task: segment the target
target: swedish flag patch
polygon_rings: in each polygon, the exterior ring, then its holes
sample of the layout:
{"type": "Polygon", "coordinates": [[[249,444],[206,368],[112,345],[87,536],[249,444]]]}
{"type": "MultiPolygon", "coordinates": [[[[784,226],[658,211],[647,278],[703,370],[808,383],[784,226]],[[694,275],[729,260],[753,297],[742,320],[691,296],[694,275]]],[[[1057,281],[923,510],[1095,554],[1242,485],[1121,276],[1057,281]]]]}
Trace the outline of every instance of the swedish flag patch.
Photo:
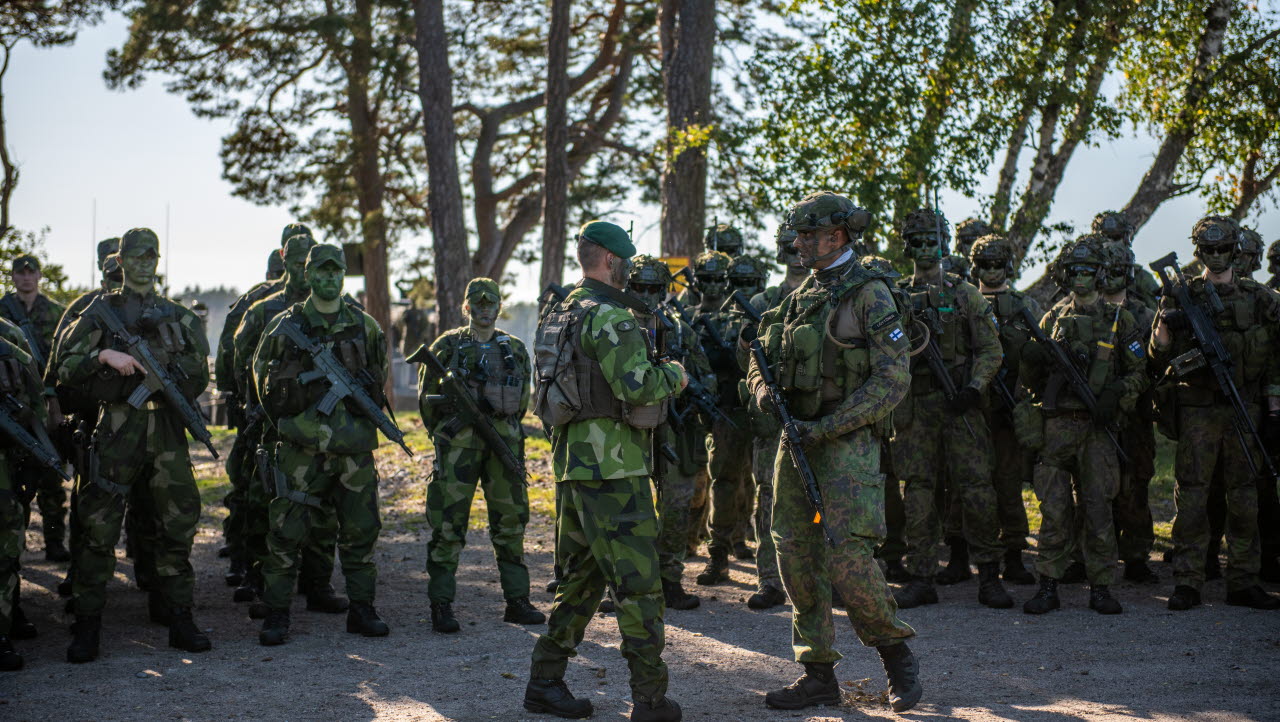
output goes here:
{"type": "Polygon", "coordinates": [[[1135,340],[1130,343],[1128,347],[1133,354],[1139,358],[1144,358],[1145,353],[1139,341],[1135,340]]]}

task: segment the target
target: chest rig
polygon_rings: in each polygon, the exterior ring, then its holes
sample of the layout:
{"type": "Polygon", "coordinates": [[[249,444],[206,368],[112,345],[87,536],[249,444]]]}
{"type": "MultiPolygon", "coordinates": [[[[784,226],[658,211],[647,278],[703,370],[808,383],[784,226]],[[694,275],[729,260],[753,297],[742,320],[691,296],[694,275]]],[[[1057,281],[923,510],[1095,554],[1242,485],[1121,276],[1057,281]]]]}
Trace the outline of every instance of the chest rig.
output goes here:
{"type": "MultiPolygon", "coordinates": [[[[1118,339],[1117,328],[1121,306],[1100,301],[1087,309],[1077,309],[1071,304],[1064,304],[1054,323],[1051,335],[1068,353],[1084,373],[1094,396],[1100,394],[1107,383],[1116,377],[1115,367],[1118,339]]],[[[1042,407],[1047,411],[1064,410],[1082,410],[1086,408],[1084,402],[1068,392],[1067,380],[1062,372],[1055,369],[1048,378],[1042,407]]]]}
{"type": "MultiPolygon", "coordinates": [[[[900,288],[910,300],[912,312],[915,318],[927,326],[931,335],[935,339],[943,360],[958,385],[968,384],[968,367],[972,362],[973,320],[964,296],[954,290],[959,279],[950,275],[946,280],[948,285],[911,285],[911,279],[905,279],[900,288]]],[[[924,357],[912,358],[912,393],[926,393],[935,389],[937,383],[924,357]]]]}
{"type": "MultiPolygon", "coordinates": [[[[176,309],[170,305],[158,303],[156,295],[145,299],[133,294],[117,293],[104,295],[98,300],[106,303],[105,312],[113,314],[130,333],[138,335],[145,340],[160,365],[172,368],[172,361],[187,348],[187,342],[176,309]]],[[[104,366],[93,376],[91,396],[106,402],[122,401],[128,397],[141,382],[137,376],[123,376],[104,366]]],[[[126,350],[119,338],[109,338],[105,347],[122,351],[126,350]]]]}
{"type": "MultiPolygon", "coordinates": [[[[280,357],[269,360],[266,370],[266,379],[262,401],[265,408],[275,416],[293,416],[304,412],[317,403],[327,392],[327,385],[317,380],[305,385],[299,381],[299,376],[314,369],[314,363],[310,356],[291,342],[285,342],[280,357]]],[[[318,328],[309,323],[301,303],[296,303],[284,312],[305,334],[320,345],[332,348],[334,354],[355,379],[365,382],[369,380],[365,325],[359,317],[356,322],[335,330],[330,327],[318,328]]]]}
{"type": "MultiPolygon", "coordinates": [[[[1221,290],[1202,278],[1191,279],[1190,290],[1193,298],[1211,319],[1234,363],[1233,371],[1234,381],[1247,401],[1261,394],[1261,378],[1267,366],[1274,321],[1266,317],[1260,306],[1258,296],[1263,293],[1260,285],[1249,279],[1240,279],[1232,286],[1221,290]]],[[[1194,351],[1171,360],[1171,370],[1182,385],[1219,395],[1218,386],[1199,354],[1194,351]],[[1200,363],[1189,362],[1185,359],[1199,360],[1200,363]]],[[[1196,406],[1195,399],[1185,399],[1184,403],[1196,406]]],[[[1189,328],[1186,332],[1187,339],[1191,336],[1189,328]]],[[[1206,397],[1205,405],[1212,402],[1206,397]]]]}
{"type": "MultiPolygon", "coordinates": [[[[1021,350],[1030,339],[1030,334],[1021,315],[1021,310],[1026,304],[1024,295],[1009,291],[984,294],[991,306],[995,318],[1004,355],[1003,368],[1007,369],[1010,377],[1015,377],[1019,367],[1021,350]]],[[[1006,384],[1011,383],[1006,379],[1006,384]]]]}
{"type": "Polygon", "coordinates": [[[488,405],[495,416],[505,417],[519,413],[524,379],[522,365],[516,355],[509,335],[498,331],[489,341],[481,342],[469,331],[464,330],[445,365],[467,380],[469,384],[488,405]]]}

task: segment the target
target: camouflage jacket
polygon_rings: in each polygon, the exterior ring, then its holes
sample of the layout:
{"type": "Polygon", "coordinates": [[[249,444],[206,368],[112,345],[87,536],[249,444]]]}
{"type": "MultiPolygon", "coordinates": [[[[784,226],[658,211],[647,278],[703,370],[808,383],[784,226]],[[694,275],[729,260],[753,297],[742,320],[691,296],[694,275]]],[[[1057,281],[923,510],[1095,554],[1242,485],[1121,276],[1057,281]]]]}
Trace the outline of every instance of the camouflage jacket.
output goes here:
{"type": "MultiPolygon", "coordinates": [[[[658,322],[655,315],[635,312],[636,319],[654,340],[653,345],[660,352],[681,362],[687,373],[711,394],[716,394],[718,389],[717,379],[703,350],[697,333],[671,309],[664,307],[661,311],[671,326],[660,336],[657,331],[658,322]],[[657,340],[664,337],[664,348],[658,348],[657,340]]],[[[673,399],[669,419],[681,419],[680,427],[670,422],[661,426],[663,441],[674,449],[681,467],[688,474],[695,473],[698,467],[706,462],[707,455],[705,439],[710,427],[710,419],[704,418],[687,397],[687,390],[673,399]]],[[[736,393],[736,389],[727,390],[736,393]]]]}
{"type": "MultiPolygon", "coordinates": [[[[692,310],[694,327],[699,334],[700,343],[712,370],[726,389],[737,384],[744,374],[737,358],[737,340],[748,319],[736,306],[726,308],[726,302],[722,300],[713,305],[708,302],[692,310]]],[[[741,403],[736,394],[727,393],[720,395],[720,407],[728,409],[739,408],[741,403]]]]}
{"type": "MultiPolygon", "coordinates": [[[[595,298],[600,304],[586,314],[582,322],[580,341],[585,356],[599,364],[613,396],[625,403],[636,406],[653,405],[676,395],[680,389],[681,373],[673,366],[651,362],[644,333],[628,308],[632,303],[621,292],[593,279],[584,279],[566,296],[566,302],[595,298]]],[[[553,450],[553,471],[557,481],[618,479],[650,475],[650,435],[647,430],[635,428],[622,421],[608,418],[592,418],[555,427],[549,433],[553,450]]]]}
{"type": "MultiPolygon", "coordinates": [[[[1092,392],[1096,395],[1112,385],[1118,386],[1125,409],[1132,409],[1134,400],[1147,388],[1145,351],[1143,347],[1143,333],[1132,315],[1121,306],[1100,300],[1088,306],[1079,305],[1073,296],[1069,295],[1044,314],[1040,324],[1041,329],[1060,344],[1077,363],[1077,367],[1089,381],[1092,392]]],[[[1051,363],[1045,366],[1026,362],[1025,355],[1021,368],[1026,384],[1034,393],[1037,401],[1047,410],[1084,410],[1085,405],[1051,363]]]]}
{"type": "MultiPolygon", "coordinates": [[[[1003,363],[1003,349],[994,313],[988,300],[971,284],[955,276],[947,275],[941,285],[933,283],[914,285],[914,277],[905,277],[898,282],[899,287],[910,294],[917,319],[936,317],[938,328],[932,331],[932,339],[936,341],[957,389],[968,385],[985,392],[1003,363]]],[[[912,358],[912,393],[923,393],[939,389],[925,355],[921,353],[912,358]]]]}
{"type": "MultiPolygon", "coordinates": [[[[1028,309],[1032,318],[1041,319],[1044,312],[1032,296],[1009,288],[1005,291],[983,293],[984,298],[990,303],[999,333],[1004,359],[999,373],[1009,392],[1016,396],[1018,392],[1018,375],[1022,348],[1031,340],[1031,334],[1021,313],[1023,306],[1028,309]]],[[[993,403],[993,407],[998,407],[998,403],[993,403]]]]}
{"type": "MultiPolygon", "coordinates": [[[[43,397],[43,386],[32,357],[27,353],[21,331],[7,321],[2,321],[0,326],[0,363],[11,357],[15,362],[12,368],[6,368],[2,380],[10,385],[6,388],[0,386],[0,392],[10,394],[26,407],[27,418],[17,418],[29,426],[35,423],[43,425],[47,423],[47,412],[43,397]],[[10,373],[16,369],[18,374],[10,373]],[[17,330],[17,336],[12,335],[17,330]]],[[[0,449],[11,448],[15,442],[0,434],[0,449]]]]}
{"type": "Polygon", "coordinates": [[[284,289],[284,279],[259,282],[243,295],[238,298],[230,307],[220,334],[215,359],[214,375],[217,389],[223,393],[236,394],[242,393],[237,384],[242,376],[237,374],[234,338],[242,318],[254,304],[284,289]]]}
{"type": "Polygon", "coordinates": [[[32,307],[28,312],[16,292],[9,292],[0,299],[0,316],[20,327],[29,318],[35,335],[41,346],[39,353],[47,360],[50,356],[50,352],[54,336],[66,307],[53,301],[43,294],[37,294],[32,307]]]}
{"type": "MultiPolygon", "coordinates": [[[[187,451],[186,434],[180,417],[169,409],[163,398],[156,394],[139,410],[125,401],[139,383],[139,376],[124,377],[98,360],[99,351],[106,349],[124,350],[116,339],[108,337],[93,315],[82,315],[72,321],[60,345],[58,355],[58,384],[74,387],[101,410],[96,436],[103,469],[114,463],[134,463],[141,452],[154,453],[179,450],[185,459],[187,451]]],[[[154,293],[143,295],[127,288],[100,295],[95,301],[117,316],[128,330],[144,338],[160,362],[169,368],[181,393],[189,399],[194,399],[204,392],[209,382],[208,343],[199,318],[189,308],[154,293]],[[179,332],[170,335],[168,345],[157,328],[162,323],[179,332]]]]}
{"type": "MultiPolygon", "coordinates": [[[[276,330],[287,317],[298,323],[310,338],[332,348],[341,343],[352,343],[361,359],[347,366],[354,376],[367,371],[365,389],[376,401],[382,399],[382,386],[388,374],[388,361],[384,334],[374,319],[348,303],[342,303],[333,319],[328,321],[315,307],[311,298],[271,318],[253,357],[253,375],[256,394],[263,400],[271,423],[284,441],[314,452],[336,454],[358,454],[372,451],[378,447],[378,430],[373,421],[356,412],[345,402],[340,402],[328,416],[322,415],[316,406],[329,388],[323,377],[304,385],[297,381],[297,375],[314,369],[311,358],[276,330]],[[282,382],[293,382],[303,397],[302,411],[288,415],[273,413],[266,401],[272,386],[282,382]]],[[[334,347],[335,355],[343,358],[334,347]]]]}
{"type": "Polygon", "coordinates": [[[253,355],[269,322],[277,315],[294,305],[305,301],[310,292],[304,287],[297,295],[291,295],[286,286],[254,303],[242,314],[240,322],[233,335],[231,348],[233,361],[231,368],[233,388],[244,391],[240,401],[245,404],[257,401],[253,380],[253,355]]]}
{"type": "MultiPolygon", "coordinates": [[[[446,367],[465,379],[474,398],[485,408],[485,382],[508,387],[512,395],[509,400],[518,404],[517,412],[504,416],[492,415],[491,420],[495,429],[518,448],[524,437],[521,421],[529,407],[531,391],[531,367],[529,353],[521,340],[499,329],[487,343],[478,341],[468,325],[447,331],[432,342],[429,349],[446,367]],[[510,348],[510,360],[505,359],[504,343],[510,348]]],[[[453,414],[426,402],[427,396],[441,393],[439,379],[428,377],[426,365],[419,367],[419,406],[424,424],[435,442],[445,441],[452,446],[471,449],[483,449],[488,446],[472,426],[459,426],[453,414]]],[[[494,388],[495,395],[505,393],[508,388],[494,388]]]]}

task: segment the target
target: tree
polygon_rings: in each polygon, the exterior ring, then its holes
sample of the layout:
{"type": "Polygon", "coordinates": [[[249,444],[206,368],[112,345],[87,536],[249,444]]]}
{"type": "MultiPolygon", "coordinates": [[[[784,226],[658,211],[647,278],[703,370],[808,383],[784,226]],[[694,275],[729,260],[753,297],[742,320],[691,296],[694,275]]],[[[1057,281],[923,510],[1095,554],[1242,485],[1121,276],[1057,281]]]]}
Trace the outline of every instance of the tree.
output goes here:
{"type": "Polygon", "coordinates": [[[552,283],[559,284],[562,280],[566,252],[565,233],[567,220],[568,168],[565,156],[568,143],[568,73],[571,0],[550,0],[551,12],[547,53],[546,113],[544,179],[542,261],[540,280],[540,289],[552,283]]]}
{"type": "Polygon", "coordinates": [[[658,16],[658,33],[666,114],[667,139],[664,144],[661,189],[661,244],[663,255],[693,257],[700,251],[705,219],[707,183],[707,145],[712,127],[711,109],[712,73],[716,40],[716,0],[662,0],[658,16]]]}

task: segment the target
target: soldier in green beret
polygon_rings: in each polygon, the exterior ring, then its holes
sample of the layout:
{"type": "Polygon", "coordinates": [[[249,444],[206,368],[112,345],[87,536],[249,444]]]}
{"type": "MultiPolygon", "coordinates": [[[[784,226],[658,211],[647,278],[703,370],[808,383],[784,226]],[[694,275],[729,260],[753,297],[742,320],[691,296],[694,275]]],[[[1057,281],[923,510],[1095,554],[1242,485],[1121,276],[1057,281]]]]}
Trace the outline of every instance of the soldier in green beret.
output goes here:
{"type": "Polygon", "coordinates": [[[621,653],[628,662],[634,706],[631,720],[681,720],[680,707],[666,696],[669,675],[661,656],[664,646],[663,601],[656,545],[659,527],[651,489],[651,432],[667,414],[667,403],[687,385],[686,370],[676,361],[654,363],[648,339],[632,312],[646,310],[642,303],[624,292],[636,250],[627,232],[613,223],[592,220],[577,233],[577,257],[585,275],[564,300],[550,307],[541,320],[535,345],[535,373],[538,385],[533,408],[549,431],[559,498],[556,557],[563,574],[545,633],[535,643],[524,705],[527,710],[567,717],[587,717],[593,712],[590,700],[574,698],[563,681],[567,665],[608,587],[615,594],[621,653]]]}

